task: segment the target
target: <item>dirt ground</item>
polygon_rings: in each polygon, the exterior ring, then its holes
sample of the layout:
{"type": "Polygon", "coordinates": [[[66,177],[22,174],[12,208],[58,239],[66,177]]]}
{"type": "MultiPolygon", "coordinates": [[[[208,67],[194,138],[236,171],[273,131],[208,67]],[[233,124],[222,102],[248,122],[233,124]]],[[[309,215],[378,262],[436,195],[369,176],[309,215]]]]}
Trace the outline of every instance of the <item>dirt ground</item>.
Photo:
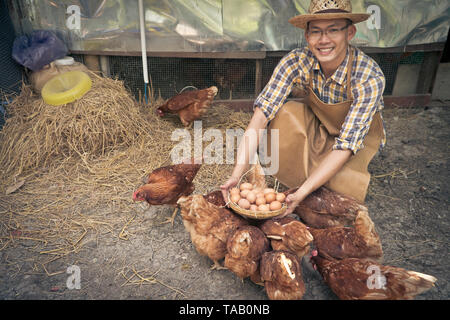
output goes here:
{"type": "MultiPolygon", "coordinates": [[[[227,270],[210,270],[211,261],[196,252],[178,214],[174,226],[161,223],[172,214],[172,209],[167,207],[148,207],[135,203],[137,216],[128,224],[126,240],[108,236],[87,238],[81,250],[54,261],[49,267],[48,274],[44,272],[33,263],[36,252],[23,242],[16,242],[0,251],[0,299],[227,299],[262,300],[267,299],[264,289],[248,280],[242,281],[227,270]],[[80,289],[66,284],[70,275],[67,271],[71,265],[79,266],[80,275],[80,289]]],[[[386,148],[377,155],[369,169],[373,174],[366,202],[382,242],[385,264],[392,265],[432,275],[438,279],[434,288],[415,299],[449,299],[449,229],[449,173],[450,101],[430,107],[388,109],[383,112],[388,138],[386,148]]],[[[303,264],[303,275],[306,287],[305,300],[338,299],[304,259],[303,264]]]]}

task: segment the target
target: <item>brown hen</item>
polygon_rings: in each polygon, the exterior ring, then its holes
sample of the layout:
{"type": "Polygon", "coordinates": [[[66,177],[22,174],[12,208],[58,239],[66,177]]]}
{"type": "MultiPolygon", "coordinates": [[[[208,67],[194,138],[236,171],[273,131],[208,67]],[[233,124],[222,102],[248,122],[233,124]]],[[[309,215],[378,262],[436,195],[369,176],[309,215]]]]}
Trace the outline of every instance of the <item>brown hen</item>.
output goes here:
{"type": "Polygon", "coordinates": [[[261,229],[271,241],[271,245],[274,250],[285,250],[296,254],[299,259],[300,259],[308,252],[310,247],[309,244],[313,241],[313,237],[304,224],[297,220],[291,217],[286,217],[279,219],[274,219],[266,220],[260,227],[261,229]]]}
{"type": "Polygon", "coordinates": [[[219,207],[209,202],[201,195],[193,195],[186,197],[181,197],[177,202],[181,209],[181,214],[185,228],[190,233],[191,239],[198,253],[202,255],[207,256],[214,262],[213,269],[223,269],[218,260],[225,258],[227,241],[237,228],[248,224],[246,220],[235,214],[228,209],[219,207]]]}
{"type": "Polygon", "coordinates": [[[247,226],[243,226],[236,230],[227,242],[227,252],[225,256],[224,266],[234,273],[242,279],[249,277],[256,283],[260,284],[259,269],[259,262],[262,254],[269,250],[269,243],[263,232],[256,227],[248,225],[247,226]]]}
{"type": "Polygon", "coordinates": [[[183,92],[171,98],[162,105],[157,108],[157,113],[162,117],[167,113],[178,114],[179,117],[184,126],[190,126],[192,122],[200,118],[207,111],[218,91],[217,87],[213,86],[212,87],[200,90],[190,91],[183,92]]]}
{"type": "Polygon", "coordinates": [[[260,272],[261,278],[264,282],[265,290],[270,300],[300,300],[303,296],[305,292],[305,287],[302,276],[300,259],[295,254],[285,251],[271,251],[263,254],[260,264],[260,272]]]}
{"type": "Polygon", "coordinates": [[[306,225],[315,228],[325,228],[337,226],[353,225],[357,214],[358,210],[363,210],[367,211],[367,207],[359,203],[354,199],[330,190],[325,187],[321,187],[309,195],[296,207],[294,212],[304,221],[306,225]]]}
{"type": "Polygon", "coordinates": [[[221,190],[215,190],[203,196],[209,202],[219,207],[224,207],[226,204],[223,198],[223,195],[221,190]]]}
{"type": "Polygon", "coordinates": [[[133,195],[133,201],[145,201],[150,205],[164,205],[166,204],[175,206],[175,210],[172,216],[167,221],[173,224],[177,212],[176,203],[180,197],[190,195],[195,189],[192,182],[201,166],[201,164],[196,164],[193,158],[190,163],[184,163],[162,167],[154,170],[149,176],[145,184],[136,190],[133,195]]]}
{"type": "Polygon", "coordinates": [[[318,256],[317,253],[313,253],[312,261],[316,265],[324,280],[338,297],[343,300],[394,300],[413,299],[415,296],[428,290],[432,287],[437,279],[432,276],[417,272],[406,270],[402,268],[381,265],[375,262],[353,258],[331,261],[318,256]]]}
{"type": "Polygon", "coordinates": [[[379,236],[375,229],[375,227],[367,212],[363,210],[359,210],[356,218],[354,227],[334,227],[323,229],[308,228],[314,238],[314,243],[318,251],[319,255],[327,259],[333,259],[356,258],[367,259],[381,262],[383,254],[381,243],[379,236]]]}

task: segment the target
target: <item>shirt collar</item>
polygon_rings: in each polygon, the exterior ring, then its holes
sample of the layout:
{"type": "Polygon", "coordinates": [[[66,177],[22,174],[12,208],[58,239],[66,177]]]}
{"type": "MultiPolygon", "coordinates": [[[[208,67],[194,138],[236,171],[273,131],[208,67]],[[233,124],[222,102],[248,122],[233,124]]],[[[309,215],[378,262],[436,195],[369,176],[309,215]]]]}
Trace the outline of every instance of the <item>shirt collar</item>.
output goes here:
{"type": "MultiPolygon", "coordinates": [[[[336,70],[331,77],[332,80],[340,84],[341,85],[343,85],[346,78],[350,49],[350,45],[347,49],[347,52],[345,57],[343,61],[336,70]]],[[[314,56],[313,69],[313,70],[317,71],[322,72],[320,66],[319,61],[314,56]]]]}

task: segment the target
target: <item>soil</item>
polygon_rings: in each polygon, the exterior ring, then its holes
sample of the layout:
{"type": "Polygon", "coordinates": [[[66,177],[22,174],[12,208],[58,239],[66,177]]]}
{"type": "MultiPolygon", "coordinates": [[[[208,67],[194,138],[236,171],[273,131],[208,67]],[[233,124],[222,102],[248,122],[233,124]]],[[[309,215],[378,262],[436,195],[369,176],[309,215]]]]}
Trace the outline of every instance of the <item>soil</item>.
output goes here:
{"type": "MultiPolygon", "coordinates": [[[[51,263],[45,272],[33,262],[36,252],[21,241],[0,250],[0,299],[224,299],[263,300],[267,299],[264,289],[248,280],[242,281],[227,270],[210,270],[211,261],[197,253],[178,215],[173,226],[161,223],[172,214],[172,207],[148,207],[136,203],[136,216],[127,227],[125,236],[121,239],[98,235],[87,239],[79,252],[70,254],[51,263]],[[67,282],[70,275],[67,271],[72,264],[78,266],[80,271],[80,290],[67,282]]],[[[445,300],[449,298],[449,216],[449,173],[450,103],[429,107],[413,108],[390,108],[383,112],[387,134],[387,145],[372,162],[369,168],[372,178],[366,203],[382,242],[384,254],[384,263],[432,275],[438,279],[434,287],[415,299],[436,299],[445,300]]],[[[338,299],[304,258],[303,263],[303,275],[306,287],[305,300],[338,299]]]]}

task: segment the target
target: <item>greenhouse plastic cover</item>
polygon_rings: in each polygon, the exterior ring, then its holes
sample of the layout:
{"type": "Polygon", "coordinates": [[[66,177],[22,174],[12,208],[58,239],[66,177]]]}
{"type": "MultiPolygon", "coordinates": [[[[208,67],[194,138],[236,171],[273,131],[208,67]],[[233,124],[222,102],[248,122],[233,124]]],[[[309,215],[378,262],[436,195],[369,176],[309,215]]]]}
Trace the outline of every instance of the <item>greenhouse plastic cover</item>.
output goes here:
{"type": "MultiPolygon", "coordinates": [[[[306,44],[302,31],[288,23],[288,19],[296,15],[307,13],[309,0],[225,0],[221,1],[213,0],[143,0],[146,34],[147,52],[206,52],[267,51],[290,50],[306,44]]],[[[11,17],[18,34],[24,34],[41,29],[54,30],[65,42],[71,51],[136,52],[141,51],[139,24],[138,0],[63,0],[59,1],[41,0],[9,1],[11,17]]],[[[448,34],[450,17],[450,0],[404,0],[400,1],[388,0],[352,0],[353,12],[367,12],[372,14],[368,21],[357,24],[357,34],[352,43],[358,46],[377,47],[381,48],[445,42],[448,34]]]]}

